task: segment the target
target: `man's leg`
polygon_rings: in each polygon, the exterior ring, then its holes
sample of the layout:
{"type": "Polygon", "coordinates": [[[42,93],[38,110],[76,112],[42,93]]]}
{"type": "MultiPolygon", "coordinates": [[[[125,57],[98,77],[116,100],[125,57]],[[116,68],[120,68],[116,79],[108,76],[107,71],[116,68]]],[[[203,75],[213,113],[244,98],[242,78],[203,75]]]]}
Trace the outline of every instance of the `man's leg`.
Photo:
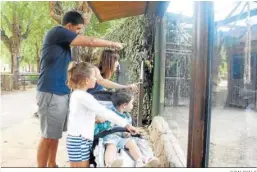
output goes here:
{"type": "Polygon", "coordinates": [[[53,96],[54,95],[50,93],[38,92],[37,97],[38,111],[40,114],[40,121],[41,133],[41,137],[38,148],[37,153],[37,163],[38,167],[47,167],[48,159],[50,151],[51,143],[51,139],[48,138],[48,131],[49,123],[48,119],[50,115],[49,110],[49,105],[51,102],[53,96]]]}
{"type": "Polygon", "coordinates": [[[48,165],[48,167],[54,167],[58,166],[56,164],[55,158],[56,160],[56,155],[58,144],[58,140],[54,139],[42,138],[44,137],[42,137],[39,144],[37,153],[37,157],[38,167],[47,167],[47,163],[48,165]]]}
{"type": "Polygon", "coordinates": [[[41,137],[41,139],[38,147],[37,156],[37,161],[38,167],[43,168],[41,167],[46,167],[47,165],[49,153],[50,148],[51,144],[51,140],[46,138],[41,137]]]}
{"type": "Polygon", "coordinates": [[[40,97],[39,104],[40,123],[41,125],[41,133],[43,138],[41,140],[38,149],[38,167],[46,167],[47,165],[50,167],[56,167],[56,156],[58,145],[58,140],[62,137],[62,133],[64,124],[67,117],[68,109],[68,97],[67,95],[61,96],[48,93],[42,93],[40,97]]]}
{"type": "Polygon", "coordinates": [[[63,138],[62,137],[62,133],[65,127],[68,113],[68,109],[69,103],[68,105],[69,100],[68,95],[56,95],[54,94],[50,105],[49,108],[50,116],[48,120],[48,123],[51,124],[49,128],[48,134],[50,138],[55,138],[51,140],[51,146],[49,151],[48,160],[48,167],[57,167],[56,158],[58,147],[59,139],[63,138]]]}
{"type": "Polygon", "coordinates": [[[48,160],[48,167],[54,168],[52,167],[57,167],[56,161],[56,157],[58,146],[58,144],[59,140],[51,139],[51,143],[49,151],[48,160]]]}

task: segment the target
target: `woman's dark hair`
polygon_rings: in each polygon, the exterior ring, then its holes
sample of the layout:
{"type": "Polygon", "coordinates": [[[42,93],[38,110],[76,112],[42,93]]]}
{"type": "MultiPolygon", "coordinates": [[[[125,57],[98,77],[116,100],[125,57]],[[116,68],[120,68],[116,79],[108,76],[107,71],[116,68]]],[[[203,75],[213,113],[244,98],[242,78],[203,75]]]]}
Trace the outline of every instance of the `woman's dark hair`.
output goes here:
{"type": "Polygon", "coordinates": [[[73,25],[84,24],[84,19],[80,13],[76,11],[72,10],[73,11],[68,11],[68,12],[64,14],[62,21],[62,25],[64,26],[69,23],[71,23],[73,25]]]}
{"type": "Polygon", "coordinates": [[[110,79],[112,75],[115,70],[115,62],[119,60],[119,54],[116,52],[112,50],[104,50],[102,53],[99,65],[99,70],[101,71],[101,75],[106,79],[110,79]]]}
{"type": "Polygon", "coordinates": [[[120,105],[128,103],[133,99],[133,95],[129,90],[125,89],[120,89],[116,91],[117,92],[112,93],[111,99],[114,106],[117,107],[122,106],[120,105]]]}

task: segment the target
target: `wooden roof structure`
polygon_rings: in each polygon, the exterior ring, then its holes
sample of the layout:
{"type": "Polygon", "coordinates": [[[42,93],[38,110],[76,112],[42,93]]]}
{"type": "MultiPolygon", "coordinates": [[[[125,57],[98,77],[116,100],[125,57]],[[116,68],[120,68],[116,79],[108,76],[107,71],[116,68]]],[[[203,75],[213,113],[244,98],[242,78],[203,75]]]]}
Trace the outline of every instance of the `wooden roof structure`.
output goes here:
{"type": "Polygon", "coordinates": [[[169,1],[89,1],[88,3],[90,7],[100,22],[103,22],[111,20],[117,19],[134,16],[145,14],[154,13],[158,13],[158,10],[164,14],[165,13],[168,6],[169,1]]]}

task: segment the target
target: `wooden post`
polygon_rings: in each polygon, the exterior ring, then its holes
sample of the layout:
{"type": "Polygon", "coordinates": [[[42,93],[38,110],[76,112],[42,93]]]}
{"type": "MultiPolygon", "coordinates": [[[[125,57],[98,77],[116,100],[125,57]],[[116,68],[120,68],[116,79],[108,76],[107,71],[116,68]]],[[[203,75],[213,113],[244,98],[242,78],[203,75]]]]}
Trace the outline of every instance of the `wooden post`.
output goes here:
{"type": "Polygon", "coordinates": [[[166,26],[165,21],[166,23],[166,19],[167,18],[163,17],[160,22],[160,56],[160,64],[159,62],[160,68],[160,91],[159,95],[160,95],[159,109],[159,113],[160,115],[164,115],[164,109],[165,91],[165,72],[166,48],[166,35],[165,31],[166,26]]]}
{"type": "Polygon", "coordinates": [[[214,27],[213,4],[211,1],[196,1],[195,6],[194,13],[195,11],[194,32],[194,39],[193,45],[194,49],[194,55],[192,61],[192,81],[191,90],[189,122],[188,139],[187,167],[207,167],[208,165],[209,142],[210,124],[211,102],[211,62],[213,51],[213,33],[214,27]]]}
{"type": "Polygon", "coordinates": [[[160,101],[160,33],[161,29],[160,27],[161,23],[160,17],[157,16],[155,26],[156,30],[155,31],[155,36],[154,49],[155,53],[154,58],[154,70],[153,87],[153,92],[152,109],[152,118],[159,115],[160,110],[159,112],[160,105],[159,107],[160,101]]]}

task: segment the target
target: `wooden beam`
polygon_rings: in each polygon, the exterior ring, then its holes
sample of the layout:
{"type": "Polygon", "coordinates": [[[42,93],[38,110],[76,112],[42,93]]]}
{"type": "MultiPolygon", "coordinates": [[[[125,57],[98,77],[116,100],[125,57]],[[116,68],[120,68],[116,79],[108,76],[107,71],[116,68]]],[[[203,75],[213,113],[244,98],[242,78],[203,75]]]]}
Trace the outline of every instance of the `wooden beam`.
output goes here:
{"type": "MultiPolygon", "coordinates": [[[[221,21],[219,21],[215,23],[217,25],[215,26],[220,26],[228,24],[233,22],[237,20],[241,20],[246,18],[248,16],[248,12],[244,12],[246,13],[239,14],[226,19],[221,21]]],[[[251,16],[256,16],[257,14],[257,9],[254,9],[250,11],[250,16],[253,17],[251,16]]]]}
{"type": "Polygon", "coordinates": [[[89,1],[88,3],[90,7],[100,22],[102,22],[116,19],[128,17],[135,16],[143,14],[155,14],[156,16],[163,17],[164,13],[165,13],[169,3],[169,1],[153,1],[149,2],[145,1],[146,2],[140,1],[128,1],[120,2],[116,1],[104,2],[105,1],[100,2],[94,1],[93,2],[89,1]]]}
{"type": "Polygon", "coordinates": [[[95,9],[91,1],[88,1],[88,4],[91,9],[97,18],[99,22],[103,22],[102,21],[95,9]]]}
{"type": "Polygon", "coordinates": [[[100,22],[102,22],[122,18],[144,14],[145,10],[147,6],[147,2],[139,1],[123,1],[125,2],[112,1],[106,2],[102,1],[100,2],[94,1],[88,3],[90,7],[97,17],[100,22]]]}
{"type": "Polygon", "coordinates": [[[209,1],[196,1],[194,10],[195,14],[194,27],[194,36],[193,49],[194,53],[192,61],[192,69],[191,76],[192,80],[191,89],[189,117],[188,141],[187,167],[207,167],[208,165],[209,142],[210,124],[211,102],[211,62],[213,51],[214,23],[213,2],[209,1]]]}

